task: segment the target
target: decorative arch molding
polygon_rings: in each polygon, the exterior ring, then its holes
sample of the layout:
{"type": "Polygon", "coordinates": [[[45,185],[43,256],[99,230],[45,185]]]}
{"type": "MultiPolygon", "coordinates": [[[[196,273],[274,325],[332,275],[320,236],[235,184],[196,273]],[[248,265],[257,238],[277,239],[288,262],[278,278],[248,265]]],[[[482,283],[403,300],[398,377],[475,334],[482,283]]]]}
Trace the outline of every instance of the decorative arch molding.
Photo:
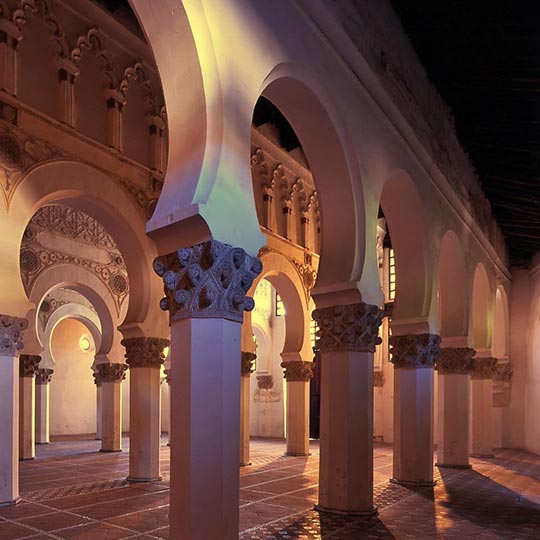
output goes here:
{"type": "Polygon", "coordinates": [[[147,107],[146,114],[153,116],[159,116],[162,107],[157,104],[155,94],[151,82],[147,76],[144,66],[138,62],[131,66],[127,67],[124,71],[123,76],[118,85],[118,89],[125,98],[128,90],[132,84],[136,83],[140,85],[143,98],[147,107]]]}

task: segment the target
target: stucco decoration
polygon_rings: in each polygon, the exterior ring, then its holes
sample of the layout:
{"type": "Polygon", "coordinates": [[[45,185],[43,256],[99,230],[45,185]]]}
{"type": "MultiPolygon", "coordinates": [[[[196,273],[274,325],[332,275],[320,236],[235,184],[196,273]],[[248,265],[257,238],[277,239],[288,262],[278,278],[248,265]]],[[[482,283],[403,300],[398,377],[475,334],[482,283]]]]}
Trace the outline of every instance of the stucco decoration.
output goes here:
{"type": "Polygon", "coordinates": [[[376,348],[382,341],[378,334],[378,329],[382,321],[382,312],[377,306],[364,303],[358,303],[347,305],[341,305],[320,309],[316,309],[313,313],[313,319],[318,323],[317,340],[317,347],[321,352],[339,350],[374,352],[376,348]]]}
{"type": "Polygon", "coordinates": [[[250,376],[253,371],[254,371],[255,367],[256,354],[251,352],[241,351],[241,376],[250,376]]]}
{"type": "Polygon", "coordinates": [[[512,385],[512,381],[513,371],[510,362],[502,362],[499,360],[495,368],[493,379],[493,407],[508,407],[510,404],[512,385]]]}
{"type": "Polygon", "coordinates": [[[375,370],[377,371],[374,371],[373,383],[374,387],[383,387],[385,382],[384,372],[380,370],[375,370]]]}
{"type": "Polygon", "coordinates": [[[497,363],[497,359],[492,357],[480,357],[473,359],[474,365],[474,369],[471,375],[471,379],[478,380],[492,379],[494,375],[497,363]]]}
{"type": "Polygon", "coordinates": [[[397,336],[390,336],[390,345],[391,361],[394,365],[395,369],[406,368],[433,368],[440,354],[440,347],[441,337],[436,334],[425,333],[421,334],[409,334],[397,336]]]}
{"type": "Polygon", "coordinates": [[[127,363],[131,369],[143,367],[160,368],[165,361],[165,356],[163,352],[165,348],[170,345],[170,341],[167,339],[152,337],[136,337],[124,339],[120,342],[126,349],[125,357],[127,363]]]}
{"type": "Polygon", "coordinates": [[[282,362],[281,365],[284,371],[284,377],[287,382],[306,382],[310,380],[313,376],[314,362],[304,361],[299,360],[297,361],[290,361],[282,362]]]}
{"type": "Polygon", "coordinates": [[[308,305],[311,295],[311,291],[316,283],[317,273],[312,266],[308,264],[304,264],[292,258],[292,262],[301,279],[304,289],[304,293],[306,298],[306,302],[308,305]]]}
{"type": "Polygon", "coordinates": [[[473,357],[476,352],[473,348],[441,348],[441,352],[436,364],[439,375],[452,374],[471,374],[474,369],[474,364],[473,357]]]}
{"type": "Polygon", "coordinates": [[[38,367],[41,360],[41,356],[36,355],[20,354],[19,373],[20,377],[35,377],[36,374],[39,368],[38,367]]]}
{"type": "Polygon", "coordinates": [[[0,317],[0,334],[1,338],[0,343],[0,355],[18,355],[20,350],[23,348],[23,331],[28,328],[28,322],[26,319],[14,317],[3,314],[0,317]]]}
{"type": "Polygon", "coordinates": [[[95,371],[93,375],[95,380],[96,385],[109,382],[115,383],[116,382],[120,382],[125,379],[125,373],[128,368],[127,364],[121,363],[102,363],[95,366],[95,371]]]}
{"type": "Polygon", "coordinates": [[[251,311],[254,306],[254,300],[246,295],[254,280],[262,270],[262,264],[258,258],[247,255],[244,250],[213,240],[187,248],[181,248],[177,252],[155,259],[154,268],[157,274],[163,278],[165,295],[160,304],[161,308],[169,311],[171,321],[187,318],[223,318],[242,323],[244,310],[251,311]]]}
{"type": "Polygon", "coordinates": [[[36,384],[47,384],[51,382],[53,373],[54,373],[54,370],[49,368],[38,368],[36,372],[36,384]]]}
{"type": "Polygon", "coordinates": [[[258,388],[264,390],[269,390],[274,387],[274,383],[273,376],[272,375],[262,374],[263,375],[258,375],[256,376],[258,388]]]}

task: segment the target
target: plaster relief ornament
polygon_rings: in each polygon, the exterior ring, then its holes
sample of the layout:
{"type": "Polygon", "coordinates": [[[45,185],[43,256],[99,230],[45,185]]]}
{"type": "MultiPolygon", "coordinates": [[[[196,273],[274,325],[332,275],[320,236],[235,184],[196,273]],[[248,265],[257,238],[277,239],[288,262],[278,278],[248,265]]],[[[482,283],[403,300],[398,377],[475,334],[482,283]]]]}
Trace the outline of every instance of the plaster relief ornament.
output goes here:
{"type": "Polygon", "coordinates": [[[120,382],[125,379],[125,373],[128,368],[128,365],[121,363],[103,363],[95,365],[95,370],[94,374],[95,384],[98,385],[102,383],[113,382],[120,382]]]}
{"type": "Polygon", "coordinates": [[[247,255],[243,249],[230,246],[215,240],[211,240],[188,248],[181,248],[177,252],[155,259],[154,268],[157,274],[163,278],[165,295],[160,304],[161,308],[169,311],[171,321],[189,318],[223,318],[237,322],[243,322],[243,311],[251,311],[254,307],[254,300],[246,295],[254,280],[262,270],[262,263],[258,258],[247,255]]]}
{"type": "Polygon", "coordinates": [[[314,363],[307,361],[288,361],[280,363],[282,367],[284,371],[284,377],[286,381],[291,382],[307,382],[313,377],[313,373],[314,363]]]}
{"type": "Polygon", "coordinates": [[[19,351],[23,348],[22,332],[28,328],[28,321],[22,318],[12,317],[8,315],[0,315],[0,355],[10,355],[8,356],[18,355],[19,351]]]}
{"type": "Polygon", "coordinates": [[[144,367],[159,367],[165,362],[165,356],[163,352],[166,347],[170,346],[170,341],[167,339],[151,337],[136,337],[124,339],[120,342],[126,349],[125,357],[130,369],[144,367]]]}
{"type": "Polygon", "coordinates": [[[339,350],[375,352],[376,346],[383,342],[378,333],[378,329],[382,321],[383,312],[376,306],[360,302],[355,304],[334,306],[328,308],[316,309],[313,313],[313,319],[318,323],[317,340],[317,348],[322,352],[329,350],[339,350]]]}
{"type": "Polygon", "coordinates": [[[374,371],[373,383],[374,387],[383,387],[385,382],[384,372],[380,370],[375,370],[377,371],[374,371]]]}
{"type": "Polygon", "coordinates": [[[495,373],[496,368],[497,364],[497,358],[489,357],[478,357],[473,359],[474,365],[474,369],[471,375],[471,379],[475,380],[479,380],[492,379],[495,373]]]}
{"type": "Polygon", "coordinates": [[[395,369],[404,368],[433,368],[440,354],[440,348],[441,336],[434,334],[424,333],[422,334],[410,334],[390,337],[391,355],[391,361],[394,365],[395,369]]]}
{"type": "Polygon", "coordinates": [[[474,364],[473,357],[476,352],[473,348],[442,348],[437,363],[437,370],[440,375],[451,374],[470,374],[474,369],[474,364]]]}

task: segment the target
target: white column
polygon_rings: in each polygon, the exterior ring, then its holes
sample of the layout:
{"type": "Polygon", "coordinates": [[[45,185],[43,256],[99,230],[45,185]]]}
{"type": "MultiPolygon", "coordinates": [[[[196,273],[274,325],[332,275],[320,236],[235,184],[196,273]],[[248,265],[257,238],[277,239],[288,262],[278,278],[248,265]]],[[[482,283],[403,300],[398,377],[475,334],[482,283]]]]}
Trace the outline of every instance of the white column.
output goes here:
{"type": "Polygon", "coordinates": [[[470,468],[469,459],[470,435],[470,374],[474,367],[472,357],[475,353],[474,349],[468,348],[454,348],[446,347],[441,349],[441,353],[437,362],[438,378],[438,422],[437,445],[437,466],[452,468],[470,468]]]}
{"type": "Polygon", "coordinates": [[[24,460],[30,460],[35,458],[35,376],[41,357],[36,355],[20,354],[19,400],[19,459],[24,460]]]}
{"type": "Polygon", "coordinates": [[[319,308],[312,314],[319,326],[317,344],[321,357],[320,463],[318,510],[354,516],[371,515],[377,512],[373,504],[373,354],[379,341],[378,328],[381,323],[382,313],[378,307],[363,303],[319,308]]]}
{"type": "Polygon", "coordinates": [[[247,466],[251,464],[250,457],[250,376],[254,369],[254,362],[256,358],[256,354],[251,352],[241,351],[241,369],[240,392],[240,466],[247,466]]]}
{"type": "Polygon", "coordinates": [[[492,357],[474,357],[474,370],[471,375],[471,390],[472,394],[471,407],[471,426],[472,435],[471,456],[484,458],[489,457],[493,457],[493,376],[497,363],[497,359],[492,357]]]}
{"type": "Polygon", "coordinates": [[[36,375],[36,405],[35,440],[36,444],[47,444],[50,442],[49,433],[50,420],[49,416],[50,412],[49,406],[50,396],[50,384],[53,371],[54,370],[46,368],[38,368],[36,375]]]}
{"type": "Polygon", "coordinates": [[[169,368],[164,370],[166,376],[165,381],[168,386],[168,390],[166,402],[162,403],[162,407],[167,407],[168,423],[168,446],[172,445],[171,444],[171,430],[172,426],[171,417],[171,409],[172,381],[172,377],[171,379],[172,372],[171,368],[169,368]]]}
{"type": "Polygon", "coordinates": [[[409,485],[433,485],[433,467],[434,375],[434,366],[440,351],[439,345],[441,338],[437,335],[424,333],[395,336],[390,337],[392,360],[394,367],[394,425],[393,482],[409,485]]]}
{"type": "Polygon", "coordinates": [[[27,320],[0,314],[0,506],[15,504],[19,499],[19,351],[23,347],[22,336],[22,331],[26,329],[28,325],[27,320]]]}
{"type": "Polygon", "coordinates": [[[166,296],[160,306],[169,311],[171,326],[171,355],[175,390],[172,394],[171,487],[170,536],[177,540],[237,540],[239,533],[240,376],[241,324],[244,310],[252,310],[254,303],[246,294],[254,279],[263,270],[260,261],[247,255],[243,250],[212,240],[193,247],[181,249],[175,253],[156,259],[154,266],[157,273],[164,278],[166,296]]]}
{"type": "Polygon", "coordinates": [[[126,349],[126,361],[130,367],[130,466],[128,480],[136,482],[144,482],[161,480],[160,469],[161,404],[161,366],[165,360],[163,352],[164,348],[170,345],[169,340],[155,337],[124,338],[121,343],[126,349]]]}
{"type": "Polygon", "coordinates": [[[313,362],[309,362],[300,360],[291,360],[287,359],[287,355],[282,354],[283,361],[280,366],[284,369],[284,376],[287,386],[287,405],[286,416],[287,420],[286,424],[287,428],[286,435],[286,455],[295,456],[309,456],[309,382],[313,376],[313,362]]]}

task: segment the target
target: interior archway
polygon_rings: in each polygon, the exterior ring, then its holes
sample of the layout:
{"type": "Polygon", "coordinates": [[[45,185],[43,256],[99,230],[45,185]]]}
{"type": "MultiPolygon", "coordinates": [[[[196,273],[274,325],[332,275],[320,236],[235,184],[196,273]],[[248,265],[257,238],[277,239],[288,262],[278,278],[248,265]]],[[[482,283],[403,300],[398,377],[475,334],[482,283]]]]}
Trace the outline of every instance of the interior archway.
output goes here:
{"type": "Polygon", "coordinates": [[[503,286],[499,286],[496,291],[495,300],[495,307],[493,331],[493,338],[492,349],[493,355],[497,358],[509,357],[508,343],[509,339],[508,315],[508,302],[506,293],[503,286]]]}
{"type": "Polygon", "coordinates": [[[493,317],[491,294],[489,279],[485,268],[483,264],[479,263],[476,268],[473,281],[472,292],[471,318],[470,325],[474,349],[486,349],[490,347],[491,343],[491,328],[493,317]]]}

